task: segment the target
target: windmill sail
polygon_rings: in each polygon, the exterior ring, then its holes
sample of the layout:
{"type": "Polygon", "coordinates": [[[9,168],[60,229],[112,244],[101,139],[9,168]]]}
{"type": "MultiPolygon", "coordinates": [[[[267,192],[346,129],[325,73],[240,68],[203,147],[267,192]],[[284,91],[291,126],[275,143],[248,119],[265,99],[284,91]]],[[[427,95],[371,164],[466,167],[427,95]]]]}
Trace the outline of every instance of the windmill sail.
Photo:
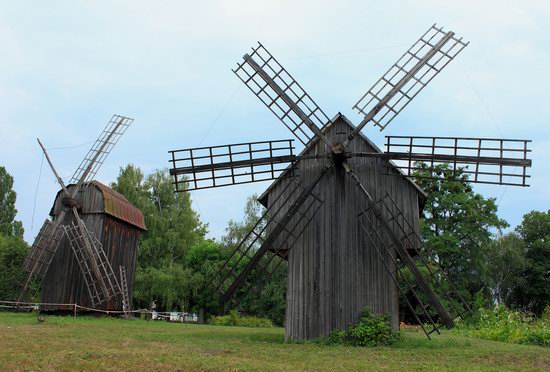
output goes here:
{"type": "Polygon", "coordinates": [[[452,175],[467,174],[469,182],[480,183],[519,186],[529,186],[528,182],[530,175],[526,172],[532,163],[528,156],[531,152],[530,146],[531,140],[480,138],[449,137],[404,136],[387,136],[385,157],[395,161],[395,166],[403,171],[406,176],[422,178],[440,178],[446,175],[434,173],[436,164],[449,164],[452,175]],[[420,176],[414,171],[427,170],[432,173],[420,176]]]}
{"type": "Polygon", "coordinates": [[[65,232],[82,274],[93,305],[96,306],[122,293],[116,276],[105,254],[102,246],[95,236],[88,231],[83,223],[72,223],[68,225],[63,225],[65,232]]]}
{"type": "Polygon", "coordinates": [[[422,35],[374,85],[353,107],[359,113],[364,115],[364,119],[350,136],[349,140],[353,139],[369,121],[383,130],[437,74],[469,44],[458,37],[451,31],[446,32],[434,25],[422,35]]]}
{"type": "Polygon", "coordinates": [[[283,123],[304,145],[316,137],[321,138],[328,146],[332,145],[320,131],[330,120],[326,115],[301,86],[266,49],[262,44],[258,43],[257,47],[252,49],[252,53],[243,57],[244,61],[233,71],[245,84],[283,123]]]}
{"type": "Polygon", "coordinates": [[[274,270],[280,263],[278,258],[284,258],[296,243],[322,204],[322,200],[317,197],[314,188],[325,173],[325,169],[312,184],[305,188],[294,178],[289,180],[284,189],[270,208],[266,210],[264,214],[221,266],[211,280],[208,286],[220,293],[223,305],[228,303],[243,284],[247,276],[254,270],[259,270],[271,276],[274,270]],[[275,268],[269,266],[275,260],[275,268]]]}
{"type": "Polygon", "coordinates": [[[471,311],[470,307],[452,281],[448,277],[444,268],[440,265],[437,255],[425,246],[422,240],[390,194],[386,192],[385,196],[376,203],[376,208],[382,213],[378,217],[373,207],[369,206],[358,215],[361,229],[376,250],[382,262],[398,288],[409,309],[428,337],[430,333],[438,332],[439,326],[434,318],[435,313],[430,310],[432,296],[444,298],[453,311],[451,318],[455,319],[471,311]],[[442,289],[438,295],[425,294],[423,286],[416,285],[417,276],[411,277],[411,264],[424,270],[418,271],[428,285],[429,289],[436,287],[442,289]],[[398,237],[404,249],[395,246],[394,242],[388,238],[387,233],[380,218],[385,218],[393,234],[398,237]],[[429,323],[432,327],[431,332],[425,329],[424,323],[429,323]]]}
{"type": "Polygon", "coordinates": [[[34,273],[41,279],[43,278],[48,270],[62,238],[63,238],[63,229],[58,225],[46,220],[40,230],[24,262],[24,269],[29,273],[34,273]]]}
{"type": "Polygon", "coordinates": [[[231,185],[257,182],[276,179],[287,166],[296,160],[293,150],[294,149],[293,140],[275,140],[258,142],[242,143],[217,146],[194,148],[170,151],[172,167],[169,172],[174,178],[174,184],[177,192],[194,190],[231,185]]]}
{"type": "MultiPolygon", "coordinates": [[[[357,187],[364,196],[367,203],[371,218],[367,219],[367,223],[362,222],[361,225],[365,231],[367,228],[367,235],[371,242],[376,243],[376,241],[368,231],[368,226],[378,235],[380,244],[376,244],[375,247],[381,256],[390,255],[391,262],[395,262],[398,257],[402,264],[407,267],[412,276],[414,284],[427,298],[430,305],[439,316],[444,325],[448,328],[452,328],[454,325],[453,319],[420,271],[410,253],[399,234],[392,227],[392,222],[400,222],[394,219],[387,218],[351,168],[349,164],[344,163],[347,174],[352,177],[357,187]],[[385,244],[386,239],[389,240],[389,244],[385,244]]],[[[421,306],[424,308],[424,312],[434,327],[434,331],[438,330],[436,324],[430,316],[426,305],[420,302],[421,306]]],[[[359,216],[369,217],[369,213],[363,213],[359,216]]],[[[395,270],[387,265],[390,271],[395,270]]],[[[420,300],[420,297],[416,296],[420,300]]]]}
{"type": "Polygon", "coordinates": [[[133,119],[117,115],[113,115],[105,128],[80,164],[70,180],[70,184],[86,182],[92,180],[110,152],[133,121],[133,119]]]}

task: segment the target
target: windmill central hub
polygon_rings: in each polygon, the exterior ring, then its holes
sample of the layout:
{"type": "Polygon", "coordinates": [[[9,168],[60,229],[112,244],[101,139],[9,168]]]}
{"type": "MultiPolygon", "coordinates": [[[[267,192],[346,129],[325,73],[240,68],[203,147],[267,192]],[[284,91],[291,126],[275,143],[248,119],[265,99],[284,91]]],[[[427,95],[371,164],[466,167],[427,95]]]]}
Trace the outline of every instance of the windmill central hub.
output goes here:
{"type": "Polygon", "coordinates": [[[67,207],[70,208],[76,207],[77,209],[81,209],[81,205],[80,202],[73,198],[66,196],[62,198],[62,204],[67,207]]]}
{"type": "Polygon", "coordinates": [[[334,155],[339,155],[344,153],[345,148],[343,144],[341,143],[336,143],[331,146],[331,150],[334,155]]]}
{"type": "Polygon", "coordinates": [[[345,160],[346,156],[345,149],[344,145],[341,143],[336,143],[331,146],[332,156],[336,163],[341,163],[345,160]]]}

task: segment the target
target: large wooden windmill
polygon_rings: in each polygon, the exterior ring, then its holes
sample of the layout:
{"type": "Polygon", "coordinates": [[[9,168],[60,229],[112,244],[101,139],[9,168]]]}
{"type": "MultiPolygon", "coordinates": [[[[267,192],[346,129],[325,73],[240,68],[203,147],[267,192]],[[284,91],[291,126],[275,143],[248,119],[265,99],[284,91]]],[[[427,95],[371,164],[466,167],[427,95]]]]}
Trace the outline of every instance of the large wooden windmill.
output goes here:
{"type": "Polygon", "coordinates": [[[401,293],[418,322],[432,325],[423,329],[427,336],[441,325],[451,328],[456,315],[463,309],[459,304],[461,299],[437,264],[437,258],[423,245],[419,235],[419,218],[427,195],[410,179],[419,162],[427,164],[428,170],[441,163],[451,164],[451,173],[461,170],[469,175],[472,182],[527,186],[526,168],[532,165],[527,157],[529,141],[479,138],[388,136],[384,153],[360,132],[369,122],[383,130],[424,87],[468,44],[454,34],[434,25],[402,56],[353,107],[364,117],[356,127],[340,113],[330,120],[305,91],[260,43],[233,71],[283,123],[305,147],[298,156],[293,153],[293,140],[265,141],[171,151],[172,172],[177,192],[268,180],[275,180],[259,199],[267,209],[261,219],[212,278],[211,285],[220,294],[222,303],[227,305],[239,291],[254,290],[254,283],[245,279],[254,271],[261,270],[267,276],[285,259],[288,263],[286,338],[293,340],[318,338],[327,335],[334,329],[344,329],[358,320],[361,308],[368,305],[374,312],[391,314],[393,327],[398,327],[398,297],[401,293]],[[444,285],[450,288],[448,295],[451,309],[446,309],[431,286],[444,285]],[[420,262],[427,270],[419,270],[420,262]]]}
{"type": "MultiPolygon", "coordinates": [[[[38,141],[53,172],[62,190],[57,196],[52,212],[53,220],[46,219],[29,252],[24,264],[28,276],[20,295],[20,300],[34,276],[41,282],[45,277],[51,281],[42,283],[42,299],[46,298],[47,302],[68,303],[60,301],[67,298],[81,300],[83,292],[87,298],[81,305],[90,305],[94,308],[98,308],[119,297],[125,307],[129,306],[126,276],[126,266],[122,265],[112,268],[113,252],[108,258],[101,242],[103,235],[108,235],[109,228],[103,225],[103,219],[92,219],[82,214],[92,212],[89,205],[101,206],[101,212],[116,209],[117,205],[123,204],[127,214],[132,213],[144,220],[140,212],[131,208],[122,196],[96,181],[92,181],[107,156],[134,119],[114,115],[78,167],[67,187],[54,167],[42,143],[38,141]]],[[[123,228],[117,227],[118,235],[123,236],[123,228]]],[[[125,219],[121,214],[118,219],[125,219]]],[[[145,228],[141,222],[141,229],[145,228]]],[[[129,260],[132,265],[135,261],[129,260]]]]}

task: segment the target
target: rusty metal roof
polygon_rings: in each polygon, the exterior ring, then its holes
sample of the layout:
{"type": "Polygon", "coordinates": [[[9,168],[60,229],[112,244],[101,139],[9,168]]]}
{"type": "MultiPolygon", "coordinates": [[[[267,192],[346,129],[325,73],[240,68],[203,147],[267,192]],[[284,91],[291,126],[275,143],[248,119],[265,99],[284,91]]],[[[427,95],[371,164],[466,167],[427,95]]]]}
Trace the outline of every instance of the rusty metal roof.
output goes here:
{"type": "Polygon", "coordinates": [[[104,213],[108,214],[119,219],[135,226],[143,230],[146,230],[144,219],[144,217],[141,211],[130,203],[124,196],[111,188],[93,179],[90,183],[98,188],[102,192],[104,201],[104,213]]]}
{"type": "MultiPolygon", "coordinates": [[[[79,213],[84,214],[106,214],[125,222],[142,230],[146,230],[143,213],[134,206],[121,194],[109,187],[95,180],[93,181],[84,183],[75,198],[80,203],[79,213]]],[[[57,216],[63,208],[63,200],[64,194],[62,189],[57,194],[56,198],[50,212],[50,216],[57,216]]],[[[75,183],[67,186],[70,193],[76,187],[75,183]]]]}

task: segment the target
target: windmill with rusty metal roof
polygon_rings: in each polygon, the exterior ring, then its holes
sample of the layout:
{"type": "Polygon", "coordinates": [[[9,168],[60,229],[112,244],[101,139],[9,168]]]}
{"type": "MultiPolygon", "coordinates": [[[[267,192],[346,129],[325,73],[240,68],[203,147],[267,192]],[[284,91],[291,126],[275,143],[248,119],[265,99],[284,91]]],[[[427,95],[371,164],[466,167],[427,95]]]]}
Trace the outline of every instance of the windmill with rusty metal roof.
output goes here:
{"type": "MultiPolygon", "coordinates": [[[[95,308],[107,303],[118,296],[122,299],[122,305],[128,307],[128,297],[124,290],[127,286],[125,268],[117,267],[115,272],[100,240],[99,232],[93,233],[84,221],[85,217],[82,213],[83,205],[94,201],[84,200],[89,193],[84,192],[93,187],[100,189],[108,188],[92,180],[111,151],[133,120],[123,116],[113,115],[109,122],[78,167],[67,186],[66,186],[53,164],[45,148],[39,139],[38,142],[54,175],[61,188],[52,211],[53,220],[46,219],[33,243],[23,266],[28,275],[19,297],[20,302],[33,277],[40,282],[46,277],[68,278],[56,283],[42,283],[43,288],[52,285],[57,296],[63,298],[68,286],[77,284],[75,291],[80,291],[77,297],[86,296],[86,303],[95,308]],[[51,265],[55,260],[69,263],[66,265],[51,265]],[[77,273],[75,278],[69,277],[74,265],[77,273]],[[71,248],[59,250],[60,245],[63,246],[66,241],[71,248]],[[57,275],[51,272],[57,270],[57,275]]],[[[122,196],[109,193],[110,202],[124,202],[122,196]]]]}
{"type": "MultiPolygon", "coordinates": [[[[456,316],[467,310],[468,306],[440,267],[437,255],[424,245],[420,236],[419,220],[427,195],[411,180],[421,161],[428,170],[435,170],[437,164],[449,164],[452,175],[469,174],[469,182],[528,186],[529,141],[486,138],[387,136],[384,152],[361,133],[367,124],[373,124],[383,130],[438,73],[468,45],[463,39],[434,25],[417,40],[353,107],[364,117],[355,127],[342,113],[330,120],[305,91],[260,43],[233,71],[283,123],[306,148],[295,156],[293,140],[264,141],[170,151],[176,192],[269,180],[275,180],[260,198],[266,209],[262,217],[211,279],[210,287],[216,290],[225,306],[240,295],[259,289],[247,278],[254,272],[269,277],[282,262],[288,262],[287,304],[285,330],[287,340],[311,339],[326,336],[334,329],[344,329],[358,320],[362,307],[367,306],[377,313],[390,313],[393,327],[398,327],[400,294],[428,337],[442,326],[452,327],[456,316]],[[434,286],[445,286],[449,292],[437,295],[434,286]],[[447,297],[449,310],[441,297],[447,297]]],[[[428,177],[437,179],[441,174],[434,171],[428,177]]]]}

